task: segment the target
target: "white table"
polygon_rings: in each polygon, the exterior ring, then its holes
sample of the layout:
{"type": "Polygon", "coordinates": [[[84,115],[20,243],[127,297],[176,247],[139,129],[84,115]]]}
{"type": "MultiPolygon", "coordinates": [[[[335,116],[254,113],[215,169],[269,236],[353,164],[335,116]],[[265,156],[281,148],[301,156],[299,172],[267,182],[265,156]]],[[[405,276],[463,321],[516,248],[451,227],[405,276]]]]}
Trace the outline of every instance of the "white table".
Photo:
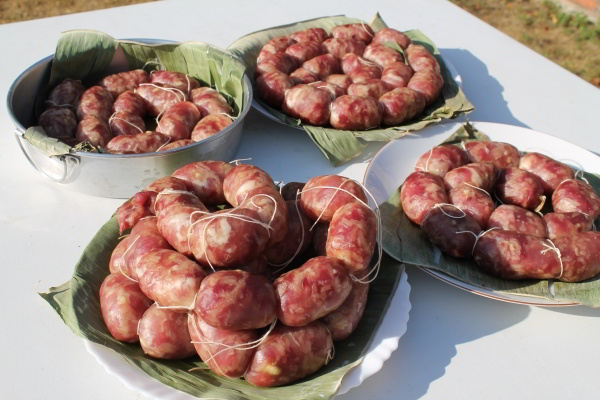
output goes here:
{"type": "MultiPolygon", "coordinates": [[[[598,134],[599,90],[446,1],[373,0],[358,3],[306,0],[297,3],[268,1],[213,1],[211,12],[205,12],[203,3],[191,0],[158,2],[0,26],[0,44],[3,56],[0,95],[4,98],[13,79],[31,64],[52,52],[61,31],[82,28],[101,30],[119,38],[147,37],[181,41],[200,40],[225,47],[241,35],[271,26],[322,16],[344,14],[369,20],[377,10],[389,25],[402,30],[418,28],[430,36],[463,77],[465,92],[477,108],[469,119],[519,125],[556,135],[600,154],[600,138],[598,134]]],[[[493,398],[597,398],[600,392],[597,370],[599,357],[600,311],[582,307],[551,309],[501,303],[462,291],[438,281],[415,268],[408,268],[412,308],[407,332],[401,339],[399,347],[380,372],[340,399],[493,398]]],[[[0,295],[0,374],[4,399],[130,399],[143,397],[125,388],[116,378],[108,375],[36,292],[67,281],[83,248],[122,201],[97,198],[67,191],[43,178],[25,161],[13,137],[11,123],[5,110],[0,115],[0,179],[0,241],[4,253],[0,295]]],[[[370,155],[333,170],[306,135],[270,122],[253,111],[248,117],[245,134],[237,158],[248,157],[279,179],[300,181],[317,174],[337,172],[361,180],[370,155]]]]}

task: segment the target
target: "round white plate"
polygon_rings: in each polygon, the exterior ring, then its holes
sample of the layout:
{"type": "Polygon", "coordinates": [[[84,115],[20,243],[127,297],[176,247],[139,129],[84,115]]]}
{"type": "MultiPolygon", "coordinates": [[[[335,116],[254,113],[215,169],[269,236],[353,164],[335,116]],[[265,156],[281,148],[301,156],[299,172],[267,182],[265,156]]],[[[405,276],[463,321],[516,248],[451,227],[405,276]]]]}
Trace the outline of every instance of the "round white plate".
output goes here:
{"type": "MultiPolygon", "coordinates": [[[[442,142],[459,128],[462,123],[447,123],[426,128],[417,135],[407,136],[390,142],[381,149],[371,161],[366,171],[364,181],[365,186],[373,195],[378,204],[385,202],[394,191],[403,183],[405,179],[414,169],[417,159],[428,150],[442,142]]],[[[553,136],[525,128],[502,124],[482,122],[471,123],[476,129],[489,136],[491,140],[511,143],[522,151],[535,151],[545,154],[572,166],[577,169],[582,169],[588,172],[600,173],[600,157],[578,146],[553,136]]],[[[575,303],[561,302],[549,299],[501,293],[478,287],[454,278],[441,272],[432,269],[422,268],[425,272],[452,285],[473,293],[498,300],[530,305],[551,306],[559,306],[576,305],[575,303]]]]}
{"type": "MultiPolygon", "coordinates": [[[[338,394],[343,394],[362,383],[365,379],[379,371],[385,362],[397,348],[400,337],[406,332],[411,305],[409,300],[410,288],[404,267],[398,286],[387,311],[361,364],[349,372],[343,379],[338,394]]],[[[129,364],[117,352],[98,344],[84,340],[85,347],[105,369],[108,373],[117,377],[127,388],[139,392],[150,399],[171,400],[192,400],[198,398],[172,388],[152,378],[136,367],[129,364]]]]}

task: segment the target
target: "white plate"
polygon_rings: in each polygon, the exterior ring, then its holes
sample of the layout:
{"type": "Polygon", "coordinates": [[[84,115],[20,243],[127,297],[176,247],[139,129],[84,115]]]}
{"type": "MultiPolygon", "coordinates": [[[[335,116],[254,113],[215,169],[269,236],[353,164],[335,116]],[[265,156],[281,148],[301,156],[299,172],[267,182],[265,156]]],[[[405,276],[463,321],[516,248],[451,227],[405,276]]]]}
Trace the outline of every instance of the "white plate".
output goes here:
{"type": "MultiPolygon", "coordinates": [[[[379,371],[385,362],[397,348],[400,337],[406,332],[411,305],[409,300],[410,288],[405,269],[403,269],[398,286],[389,307],[362,363],[348,373],[343,379],[338,394],[343,394],[362,383],[365,379],[379,371]]],[[[108,373],[117,377],[127,388],[139,392],[150,399],[171,400],[192,400],[197,398],[163,384],[147,375],[140,369],[127,363],[125,359],[116,352],[99,344],[84,340],[85,347],[105,369],[108,373]]]]}
{"type": "MultiPolygon", "coordinates": [[[[414,169],[417,159],[428,150],[442,142],[459,128],[462,123],[447,123],[426,128],[417,135],[408,136],[393,141],[384,146],[371,161],[366,171],[364,181],[365,186],[374,196],[378,204],[384,203],[414,169]]],[[[489,136],[491,140],[511,143],[522,151],[533,151],[540,152],[571,165],[577,169],[581,168],[588,172],[600,173],[600,158],[591,152],[561,139],[539,132],[530,129],[508,125],[482,122],[471,123],[478,130],[489,136]]],[[[574,303],[562,302],[540,298],[501,293],[477,287],[449,276],[433,269],[421,268],[426,272],[452,285],[479,295],[499,300],[522,304],[552,306],[577,305],[574,303]]]]}

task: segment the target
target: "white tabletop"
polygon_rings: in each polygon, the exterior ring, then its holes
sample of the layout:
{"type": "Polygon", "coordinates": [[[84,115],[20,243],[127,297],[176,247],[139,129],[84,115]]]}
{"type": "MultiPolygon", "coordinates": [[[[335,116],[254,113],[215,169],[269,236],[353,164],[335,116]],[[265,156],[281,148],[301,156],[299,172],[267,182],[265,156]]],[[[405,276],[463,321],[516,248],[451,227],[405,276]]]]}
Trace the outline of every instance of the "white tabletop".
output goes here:
{"type": "MultiPolygon", "coordinates": [[[[118,38],[160,38],[180,41],[199,40],[225,47],[240,36],[264,28],[327,15],[343,14],[369,20],[378,10],[389,26],[403,30],[418,28],[427,34],[462,75],[466,95],[477,107],[468,119],[520,125],[561,137],[600,154],[598,128],[599,90],[446,1],[374,0],[358,3],[305,0],[299,3],[266,1],[226,1],[205,3],[191,0],[157,2],[0,26],[0,46],[3,55],[0,94],[4,99],[9,87],[19,73],[44,56],[51,54],[61,31],[84,28],[100,30],[118,38]]],[[[491,398],[597,398],[600,391],[597,369],[599,355],[600,310],[579,307],[552,309],[502,303],[461,291],[413,268],[408,268],[412,308],[407,332],[401,339],[399,347],[380,372],[339,399],[491,398]]],[[[124,399],[143,398],[106,373],[85,349],[82,340],[73,334],[36,292],[67,281],[84,246],[123,201],[92,197],[72,192],[45,180],[25,161],[12,134],[13,126],[5,110],[0,115],[0,239],[4,255],[2,282],[0,293],[1,341],[0,372],[3,398],[18,399],[124,399]]],[[[331,167],[304,133],[271,122],[254,112],[250,113],[237,159],[248,157],[278,179],[301,181],[318,174],[337,172],[361,180],[369,158],[381,145],[371,145],[365,157],[336,169],[331,167]]]]}

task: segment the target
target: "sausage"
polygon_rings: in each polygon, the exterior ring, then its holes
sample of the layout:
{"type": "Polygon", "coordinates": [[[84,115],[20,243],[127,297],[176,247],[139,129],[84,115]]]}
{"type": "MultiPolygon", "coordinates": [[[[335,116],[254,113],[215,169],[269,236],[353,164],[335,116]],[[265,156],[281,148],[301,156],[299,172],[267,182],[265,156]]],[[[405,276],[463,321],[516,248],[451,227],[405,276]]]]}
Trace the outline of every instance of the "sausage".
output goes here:
{"type": "Polygon", "coordinates": [[[383,81],[379,79],[370,79],[363,83],[354,83],[350,85],[347,91],[347,95],[362,97],[370,97],[375,99],[379,99],[382,95],[388,92],[392,89],[388,84],[383,81]]]}
{"type": "Polygon", "coordinates": [[[332,38],[325,40],[322,44],[325,49],[327,53],[333,54],[336,58],[340,59],[346,54],[350,53],[362,56],[365,50],[366,46],[364,42],[350,39],[332,38]]]}
{"type": "Polygon", "coordinates": [[[265,277],[240,270],[227,270],[214,272],[203,280],[198,291],[195,303],[194,312],[204,321],[215,328],[233,330],[264,328],[276,319],[276,300],[274,287],[265,277]]]}
{"type": "Polygon", "coordinates": [[[213,136],[217,134],[232,124],[232,120],[229,116],[220,114],[211,114],[201,119],[194,127],[191,133],[191,137],[192,141],[197,142],[213,136]]]}
{"type": "Polygon", "coordinates": [[[402,62],[391,62],[384,68],[382,73],[381,80],[387,83],[390,87],[395,88],[406,87],[413,75],[413,71],[411,67],[407,65],[402,62]]]}
{"type": "Polygon", "coordinates": [[[284,52],[280,52],[272,54],[266,54],[262,56],[260,61],[256,67],[256,75],[258,76],[263,74],[267,72],[276,70],[288,74],[294,70],[298,66],[293,58],[288,54],[284,52]]]}
{"type": "Polygon", "coordinates": [[[455,168],[445,174],[443,178],[445,187],[448,191],[462,183],[467,183],[473,186],[483,189],[489,193],[493,190],[499,172],[493,163],[486,162],[480,162],[476,163],[472,163],[455,168]]]}
{"type": "Polygon", "coordinates": [[[383,28],[376,33],[373,38],[372,43],[373,44],[395,43],[399,45],[405,51],[412,42],[412,41],[407,35],[401,32],[391,28],[383,28]]]}
{"type": "Polygon", "coordinates": [[[346,339],[356,328],[362,317],[367,301],[368,292],[369,288],[369,284],[355,281],[352,284],[352,290],[344,302],[335,310],[320,319],[325,324],[332,337],[332,341],[340,341],[346,339]]]}
{"type": "Polygon", "coordinates": [[[98,84],[110,93],[112,97],[116,99],[120,95],[126,91],[135,89],[142,83],[148,83],[151,81],[150,76],[147,72],[141,69],[137,69],[135,70],[122,72],[110,75],[102,79],[98,84]]]}
{"type": "Polygon", "coordinates": [[[334,84],[323,81],[316,81],[309,84],[309,85],[314,87],[320,90],[326,91],[331,97],[332,100],[336,98],[345,94],[345,92],[343,88],[334,84]]]}
{"type": "Polygon", "coordinates": [[[239,204],[239,208],[246,208],[257,211],[261,221],[269,226],[269,239],[267,247],[271,247],[275,244],[281,242],[286,236],[288,228],[288,210],[286,202],[278,191],[270,187],[259,187],[248,192],[248,196],[239,204]]]}
{"type": "Polygon", "coordinates": [[[157,208],[155,203],[159,193],[167,190],[182,191],[187,190],[186,182],[182,180],[175,177],[169,176],[165,176],[167,177],[160,178],[155,181],[148,186],[145,191],[139,193],[149,193],[150,199],[146,202],[150,204],[150,209],[153,215],[161,210],[157,208]]]}
{"type": "Polygon", "coordinates": [[[66,107],[74,109],[80,97],[86,89],[79,80],[65,79],[52,89],[45,103],[47,107],[66,107]]]}
{"type": "Polygon", "coordinates": [[[431,104],[440,96],[444,83],[443,77],[437,72],[429,70],[421,70],[414,73],[407,85],[407,87],[422,93],[425,96],[427,104],[431,104]]]}
{"type": "Polygon", "coordinates": [[[289,37],[297,42],[308,42],[312,41],[316,42],[321,43],[326,40],[329,36],[324,29],[320,28],[309,28],[302,31],[295,32],[289,36],[289,37]]]}
{"type": "Polygon", "coordinates": [[[563,273],[559,280],[569,282],[577,282],[597,276],[600,272],[600,232],[594,231],[581,232],[558,238],[553,241],[555,246],[560,250],[561,258],[563,265],[563,273]]]}
{"type": "Polygon", "coordinates": [[[264,73],[257,78],[256,82],[258,95],[259,95],[261,99],[271,106],[278,109],[282,106],[286,92],[294,86],[293,80],[285,73],[277,70],[273,70],[264,73]]]}
{"type": "Polygon", "coordinates": [[[167,144],[160,147],[157,151],[160,152],[171,150],[187,146],[191,144],[195,143],[195,141],[191,139],[185,139],[181,140],[178,140],[167,144]]]}
{"type": "Polygon", "coordinates": [[[349,86],[353,83],[351,78],[347,75],[341,74],[332,74],[325,78],[325,82],[331,83],[336,85],[340,87],[346,92],[349,86]]]}
{"type": "Polygon", "coordinates": [[[441,70],[439,63],[436,58],[436,57],[431,54],[428,49],[423,46],[414,44],[410,44],[405,50],[405,54],[407,58],[408,62],[411,67],[415,72],[427,70],[433,71],[439,74],[441,70]]]}
{"type": "Polygon", "coordinates": [[[340,65],[342,70],[344,74],[351,75],[355,72],[362,68],[366,68],[368,71],[373,70],[374,75],[375,74],[379,73],[379,76],[373,76],[373,78],[381,78],[381,68],[377,64],[362,57],[352,53],[348,53],[341,58],[340,65]]]}
{"type": "Polygon", "coordinates": [[[586,214],[593,220],[600,216],[600,198],[591,185],[582,181],[574,179],[568,179],[563,182],[557,187],[552,196],[552,205],[555,212],[565,213],[566,212],[578,212],[586,214]]]}
{"type": "Polygon", "coordinates": [[[495,187],[495,193],[499,200],[504,204],[510,204],[519,206],[530,210],[534,210],[542,207],[545,201],[544,191],[540,179],[535,175],[519,168],[511,167],[501,171],[495,187]]]}
{"type": "Polygon", "coordinates": [[[225,175],[222,186],[225,198],[230,205],[237,207],[244,200],[249,192],[255,189],[266,187],[276,190],[273,180],[268,173],[257,167],[250,165],[242,164],[231,168],[229,172],[225,175]]]}
{"type": "Polygon", "coordinates": [[[255,386],[264,387],[280,386],[300,379],[312,374],[328,363],[332,356],[333,344],[330,334],[324,324],[318,320],[302,327],[290,327],[278,324],[266,339],[258,347],[244,377],[247,382],[255,386]]]}
{"type": "Polygon", "coordinates": [[[441,178],[431,173],[423,171],[419,171],[409,174],[401,188],[400,198],[404,212],[410,220],[419,225],[422,223],[425,216],[437,204],[444,203],[448,203],[448,198],[441,178]]]}
{"type": "Polygon", "coordinates": [[[188,328],[192,341],[199,356],[215,374],[232,378],[238,378],[243,376],[249,365],[255,352],[255,348],[247,349],[238,349],[241,347],[257,340],[259,336],[256,330],[229,330],[216,328],[209,325],[194,313],[188,314],[188,328]],[[231,348],[237,345],[238,348],[231,348]]]}
{"type": "Polygon", "coordinates": [[[105,148],[114,136],[111,131],[107,122],[92,115],[88,115],[81,120],[78,124],[76,132],[76,139],[81,142],[87,142],[93,145],[93,146],[105,148]]]}
{"type": "Polygon", "coordinates": [[[120,241],[112,252],[109,262],[109,270],[110,274],[120,272],[120,262],[123,254],[129,246],[131,239],[129,235],[120,241]]]}
{"type": "Polygon", "coordinates": [[[359,201],[367,203],[366,194],[360,185],[352,179],[337,175],[324,175],[311,178],[306,184],[300,197],[300,206],[305,215],[313,221],[327,222],[331,221],[335,212],[341,207],[348,203],[359,201]],[[337,188],[344,190],[338,190],[337,188]]]}
{"type": "Polygon", "coordinates": [[[365,130],[377,127],[381,124],[383,113],[383,105],[379,103],[376,99],[348,95],[344,95],[335,99],[331,104],[331,114],[329,122],[335,129],[352,130],[365,130]]]}
{"type": "Polygon", "coordinates": [[[147,309],[153,302],[142,293],[137,283],[129,279],[120,273],[111,273],[102,282],[99,293],[100,306],[103,319],[111,335],[116,339],[123,342],[134,343],[139,340],[137,332],[138,323],[147,309]]]}
{"type": "Polygon", "coordinates": [[[380,79],[382,75],[382,71],[379,67],[369,66],[360,66],[351,72],[349,75],[353,83],[363,83],[369,80],[374,79],[380,79]]]}
{"type": "Polygon", "coordinates": [[[310,230],[312,224],[309,220],[302,212],[299,205],[296,204],[296,200],[286,200],[287,210],[287,231],[283,239],[275,246],[270,246],[264,253],[268,262],[275,266],[281,266],[298,256],[308,249],[312,242],[314,232],[310,230]]]}
{"type": "Polygon", "coordinates": [[[114,101],[112,95],[106,90],[100,86],[93,86],[86,90],[81,96],[76,109],[76,113],[78,120],[82,120],[87,116],[94,116],[104,121],[108,121],[108,120],[112,113],[112,108],[114,101]]]}
{"type": "Polygon", "coordinates": [[[312,73],[316,76],[321,80],[325,79],[329,75],[333,74],[337,74],[341,72],[340,62],[336,57],[331,54],[323,54],[306,61],[302,65],[302,67],[312,73]]]}
{"type": "Polygon", "coordinates": [[[464,184],[459,184],[448,192],[448,196],[450,203],[456,206],[463,211],[473,217],[482,228],[486,227],[490,216],[495,208],[495,203],[490,194],[483,191],[475,187],[464,184]]]}
{"type": "MultiPolygon", "coordinates": [[[[307,84],[318,81],[318,78],[312,73],[303,68],[299,68],[292,72],[289,77],[294,85],[303,84],[307,84]]],[[[290,88],[286,88],[286,90],[288,89],[290,88]]]]}
{"type": "Polygon", "coordinates": [[[471,256],[476,240],[477,235],[481,233],[481,225],[469,214],[446,204],[434,208],[426,215],[422,223],[422,227],[429,241],[443,252],[453,257],[462,258],[467,258],[471,256]]]}
{"type": "Polygon", "coordinates": [[[138,114],[134,114],[127,112],[115,112],[110,118],[108,122],[110,130],[113,136],[126,135],[132,135],[146,132],[146,127],[144,119],[138,114]]]}
{"type": "Polygon", "coordinates": [[[200,87],[202,88],[197,88],[191,91],[191,102],[197,107],[201,114],[201,117],[212,114],[227,114],[231,115],[234,111],[227,101],[225,97],[216,90],[209,87],[200,87]]]}
{"type": "Polygon", "coordinates": [[[141,226],[139,222],[132,230],[129,246],[123,254],[117,266],[121,272],[131,279],[138,280],[137,271],[138,265],[141,259],[147,254],[155,250],[162,249],[172,249],[168,242],[160,233],[156,226],[156,218],[152,218],[144,221],[148,221],[148,223],[141,226]],[[140,230],[136,230],[137,226],[140,226],[140,230]]]}
{"type": "Polygon", "coordinates": [[[375,214],[369,207],[357,202],[351,202],[339,208],[333,215],[328,231],[326,245],[326,253],[327,257],[340,261],[346,268],[349,273],[353,274],[365,269],[369,264],[372,258],[376,244],[377,228],[377,220],[375,214]]]}
{"type": "Polygon", "coordinates": [[[161,306],[191,308],[194,304],[195,297],[206,274],[200,266],[183,255],[175,251],[167,249],[160,249],[148,253],[140,259],[136,269],[140,288],[144,294],[161,306]]]}
{"type": "Polygon", "coordinates": [[[362,23],[355,23],[353,24],[349,24],[338,26],[332,27],[332,37],[340,39],[348,39],[361,41],[367,43],[367,44],[371,42],[374,36],[374,32],[370,26],[362,23]]]}
{"type": "Polygon", "coordinates": [[[547,237],[546,225],[543,218],[530,211],[523,208],[512,205],[501,205],[496,208],[489,218],[487,226],[488,228],[497,227],[502,229],[516,232],[543,238],[547,237]]]}
{"type": "Polygon", "coordinates": [[[286,48],[285,53],[289,55],[294,61],[297,65],[301,65],[306,61],[320,55],[324,53],[325,51],[321,43],[313,41],[309,41],[307,42],[299,42],[292,45],[286,48]]]}
{"type": "Polygon", "coordinates": [[[158,211],[157,216],[157,225],[159,230],[162,235],[177,251],[186,256],[191,256],[193,252],[191,248],[191,238],[190,233],[191,225],[204,216],[207,215],[208,211],[201,201],[193,196],[182,194],[166,194],[157,198],[156,207],[158,211]]]}
{"type": "Polygon", "coordinates": [[[145,217],[152,215],[152,193],[148,191],[142,191],[137,193],[130,199],[120,206],[117,210],[117,217],[121,234],[127,229],[131,228],[136,225],[139,220],[145,217]]]}
{"type": "Polygon", "coordinates": [[[418,160],[414,169],[429,172],[442,178],[450,171],[468,163],[468,156],[466,152],[457,146],[451,145],[440,145],[433,148],[422,155],[418,160]]]}
{"type": "Polygon", "coordinates": [[[163,70],[153,71],[151,75],[151,83],[163,85],[166,87],[172,87],[178,89],[186,94],[186,96],[190,96],[191,91],[201,86],[200,85],[199,81],[195,78],[181,72],[163,70]]]}
{"type": "Polygon", "coordinates": [[[569,212],[565,213],[548,213],[544,215],[544,219],[546,226],[549,240],[564,236],[572,235],[579,232],[591,231],[593,228],[593,220],[585,214],[577,212],[569,212]]]}
{"type": "Polygon", "coordinates": [[[139,326],[139,338],[140,344],[144,353],[154,358],[165,359],[182,359],[197,354],[192,343],[187,324],[187,315],[168,309],[159,309],[155,303],[145,312],[140,321],[139,326]]]}
{"type": "Polygon", "coordinates": [[[519,168],[532,173],[540,178],[544,191],[546,195],[551,195],[562,181],[573,178],[573,171],[569,166],[544,155],[537,153],[527,153],[521,157],[519,164],[519,168]]]}
{"type": "Polygon", "coordinates": [[[285,51],[285,49],[295,43],[297,42],[290,37],[286,36],[280,36],[269,40],[263,47],[261,50],[261,53],[268,53],[272,54],[285,51]]]}
{"type": "Polygon", "coordinates": [[[219,268],[225,268],[239,265],[247,261],[258,257],[266,247],[269,240],[269,234],[267,228],[260,223],[261,219],[256,211],[246,208],[220,210],[211,214],[202,216],[191,226],[189,240],[190,249],[196,259],[201,265],[219,268]]]}
{"type": "Polygon", "coordinates": [[[164,209],[175,203],[182,205],[196,207],[202,209],[203,205],[196,195],[190,192],[186,192],[185,190],[176,189],[173,191],[166,190],[155,194],[155,199],[152,206],[153,213],[158,216],[159,213],[164,209]]]}
{"type": "Polygon", "coordinates": [[[274,281],[277,300],[277,318],[284,324],[288,326],[303,326],[328,314],[340,306],[349,294],[352,288],[352,281],[343,264],[337,260],[327,257],[316,257],[309,260],[300,267],[282,275],[274,281]]]}
{"type": "Polygon", "coordinates": [[[468,154],[470,162],[491,162],[499,169],[503,169],[511,167],[519,167],[520,153],[516,147],[507,143],[486,141],[472,141],[464,143],[464,149],[468,154]]]}
{"type": "Polygon", "coordinates": [[[302,191],[305,185],[305,183],[299,182],[290,182],[286,184],[280,190],[281,194],[286,201],[295,201],[297,198],[297,193],[302,191]]]}
{"type": "Polygon", "coordinates": [[[174,141],[176,140],[189,139],[191,136],[192,131],[200,119],[201,114],[197,107],[192,102],[183,101],[175,104],[166,111],[158,122],[157,131],[169,137],[174,141]]]}
{"type": "Polygon", "coordinates": [[[44,130],[48,136],[53,138],[70,137],[75,137],[78,124],[77,118],[72,110],[68,108],[61,108],[56,107],[48,109],[41,114],[39,118],[38,123],[44,130]]]}
{"type": "Polygon", "coordinates": [[[408,88],[401,87],[392,90],[382,95],[379,99],[379,101],[383,108],[382,125],[387,126],[394,126],[410,120],[421,113],[425,107],[425,97],[420,93],[408,88]]]}
{"type": "Polygon", "coordinates": [[[111,139],[106,146],[107,153],[118,154],[135,154],[153,152],[157,151],[162,146],[170,141],[170,138],[158,132],[150,131],[133,135],[123,135],[117,136],[111,139]]]}
{"type": "Polygon", "coordinates": [[[404,62],[404,58],[401,53],[383,44],[369,44],[365,49],[363,56],[366,59],[376,63],[381,67],[384,68],[393,63],[400,62],[404,62]]]}
{"type": "Polygon", "coordinates": [[[268,279],[270,281],[272,281],[271,271],[266,259],[264,255],[261,256],[249,261],[231,268],[240,270],[245,271],[252,274],[261,275],[268,279]]]}
{"type": "Polygon", "coordinates": [[[202,203],[209,205],[225,204],[224,183],[225,175],[235,167],[227,163],[219,161],[198,161],[200,162],[191,163],[184,166],[173,172],[172,176],[181,179],[186,183],[188,190],[193,191],[202,203]]]}
{"type": "Polygon", "coordinates": [[[137,115],[143,118],[146,114],[146,102],[140,95],[136,93],[132,90],[128,90],[119,95],[116,99],[113,105],[113,112],[125,112],[137,115]]]}
{"type": "Polygon", "coordinates": [[[313,250],[316,256],[326,256],[326,244],[328,235],[329,223],[318,223],[313,230],[313,240],[312,244],[313,250]]]}
{"type": "Polygon", "coordinates": [[[145,100],[147,113],[150,117],[156,117],[178,102],[187,100],[187,95],[178,89],[164,86],[159,84],[151,83],[142,84],[137,88],[135,90],[136,95],[137,94],[145,100]]]}
{"type": "Polygon", "coordinates": [[[286,91],[282,109],[283,112],[295,118],[299,119],[304,123],[317,126],[325,125],[329,121],[330,115],[330,105],[332,100],[332,96],[330,92],[322,90],[310,85],[298,85],[286,91]]]}

